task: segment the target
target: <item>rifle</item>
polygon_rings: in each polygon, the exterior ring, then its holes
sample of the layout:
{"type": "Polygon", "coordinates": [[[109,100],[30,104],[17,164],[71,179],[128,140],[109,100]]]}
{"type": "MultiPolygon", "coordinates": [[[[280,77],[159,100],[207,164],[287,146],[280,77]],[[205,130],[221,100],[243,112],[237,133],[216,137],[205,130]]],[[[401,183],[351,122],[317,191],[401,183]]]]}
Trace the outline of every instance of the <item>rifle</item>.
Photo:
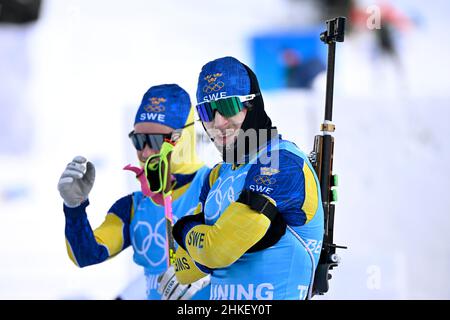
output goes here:
{"type": "Polygon", "coordinates": [[[336,252],[337,248],[347,249],[347,247],[337,245],[333,243],[335,204],[337,200],[337,191],[335,188],[338,184],[337,176],[332,173],[334,148],[334,138],[332,134],[335,130],[335,126],[332,122],[333,97],[334,79],[335,54],[336,42],[344,42],[345,23],[346,19],[344,16],[325,21],[328,29],[320,34],[320,40],[328,45],[327,79],[326,90],[326,97],[324,122],[321,126],[322,135],[316,135],[314,141],[314,148],[309,157],[319,179],[321,190],[322,201],[324,212],[324,234],[319,262],[315,274],[312,292],[312,295],[318,294],[321,295],[328,292],[329,286],[328,282],[333,276],[328,272],[339,265],[340,259],[336,252]]]}

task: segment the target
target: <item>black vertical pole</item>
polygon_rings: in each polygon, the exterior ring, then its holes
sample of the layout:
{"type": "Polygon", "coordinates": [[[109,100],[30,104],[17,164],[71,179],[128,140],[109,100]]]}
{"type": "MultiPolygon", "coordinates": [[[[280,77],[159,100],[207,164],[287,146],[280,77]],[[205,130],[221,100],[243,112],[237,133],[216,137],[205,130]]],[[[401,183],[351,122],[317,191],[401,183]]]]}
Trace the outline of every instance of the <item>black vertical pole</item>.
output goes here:
{"type": "Polygon", "coordinates": [[[326,95],[325,114],[325,121],[332,121],[333,96],[334,84],[335,57],[336,42],[332,42],[328,44],[328,54],[327,77],[326,95]]]}
{"type": "Polygon", "coordinates": [[[334,244],[333,239],[334,219],[335,207],[334,203],[335,199],[332,193],[332,180],[333,176],[332,172],[334,147],[334,139],[333,134],[335,127],[332,122],[333,100],[334,80],[335,58],[336,42],[344,42],[345,20],[344,16],[326,21],[327,30],[320,34],[320,40],[328,45],[327,78],[325,104],[325,113],[324,122],[321,127],[322,135],[315,138],[314,151],[317,156],[315,164],[315,168],[319,178],[321,190],[322,202],[324,213],[324,234],[322,248],[318,265],[316,269],[312,294],[324,294],[329,290],[328,281],[331,277],[329,271],[339,264],[339,257],[335,254],[336,248],[346,248],[334,244]]]}

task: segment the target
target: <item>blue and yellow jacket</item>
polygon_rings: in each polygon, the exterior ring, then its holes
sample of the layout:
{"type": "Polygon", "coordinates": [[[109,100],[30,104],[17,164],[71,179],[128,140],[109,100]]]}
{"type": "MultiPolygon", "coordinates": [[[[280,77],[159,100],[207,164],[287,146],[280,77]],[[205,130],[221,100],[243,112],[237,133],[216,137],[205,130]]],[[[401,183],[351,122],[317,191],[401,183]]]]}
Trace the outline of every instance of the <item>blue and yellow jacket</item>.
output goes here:
{"type": "MultiPolygon", "coordinates": [[[[213,168],[203,186],[197,211],[204,214],[204,220],[192,221],[184,225],[179,251],[190,256],[200,270],[211,273],[211,299],[249,300],[272,299],[305,299],[313,281],[314,272],[320,256],[324,228],[323,223],[323,209],[321,204],[320,187],[317,177],[306,155],[291,142],[282,139],[272,142],[270,158],[263,149],[253,161],[239,166],[222,163],[213,168]],[[255,252],[248,250],[262,239],[271,226],[271,220],[266,216],[253,210],[247,205],[237,201],[242,190],[248,190],[261,194],[274,204],[287,226],[284,234],[275,245],[255,252]]],[[[176,273],[180,281],[185,282],[193,281],[187,270],[180,270],[176,273]]]]}
{"type": "MultiPolygon", "coordinates": [[[[139,191],[123,197],[115,202],[109,210],[103,223],[93,231],[90,225],[86,213],[86,208],[90,201],[86,201],[76,208],[69,208],[64,206],[66,221],[65,230],[67,251],[70,258],[77,266],[82,267],[100,263],[118,254],[129,246],[133,246],[134,252],[133,259],[138,264],[144,267],[147,283],[147,299],[161,299],[157,291],[157,276],[166,270],[166,235],[164,207],[157,204],[139,191]]],[[[172,203],[174,221],[183,216],[192,213],[197,205],[202,184],[210,169],[205,166],[196,158],[195,151],[188,153],[186,149],[195,150],[195,137],[192,126],[187,133],[183,133],[172,154],[171,170],[174,174],[176,183],[172,194],[173,204],[172,203]]],[[[198,298],[205,298],[198,294],[198,298]]],[[[191,115],[188,120],[193,120],[191,115]]]]}

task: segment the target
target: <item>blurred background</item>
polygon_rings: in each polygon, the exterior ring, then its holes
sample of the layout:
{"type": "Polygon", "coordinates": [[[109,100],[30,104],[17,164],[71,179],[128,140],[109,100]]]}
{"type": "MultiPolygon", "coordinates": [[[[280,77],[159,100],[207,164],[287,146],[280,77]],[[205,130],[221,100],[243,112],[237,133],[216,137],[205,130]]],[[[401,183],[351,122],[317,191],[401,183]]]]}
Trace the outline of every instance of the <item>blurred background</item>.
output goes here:
{"type": "MultiPolygon", "coordinates": [[[[114,299],[143,272],[133,263],[131,248],[103,264],[78,269],[66,255],[62,201],[55,186],[65,166],[76,155],[84,155],[96,164],[97,174],[88,209],[91,226],[97,227],[115,200],[139,188],[134,178],[122,170],[124,165],[137,162],[134,150],[127,136],[143,94],[150,86],[163,83],[177,83],[189,91],[194,104],[197,78],[203,64],[218,57],[233,55],[254,69],[260,81],[268,113],[285,138],[294,141],[306,153],[312,150],[313,140],[323,119],[325,92],[326,46],[320,43],[318,34],[325,29],[324,20],[340,15],[349,17],[345,42],[337,45],[333,120],[336,126],[334,171],[340,176],[339,200],[336,206],[335,243],[349,247],[339,252],[343,263],[332,272],[329,294],[314,299],[450,299],[450,197],[446,196],[450,158],[450,127],[443,122],[450,117],[450,88],[448,79],[450,47],[446,32],[450,2],[443,0],[428,2],[413,0],[381,1],[283,0],[173,1],[117,0],[0,0],[0,299],[114,299]]],[[[220,159],[198,127],[198,153],[210,166],[220,159]]],[[[145,284],[139,280],[134,292],[139,296],[145,284]]]]}

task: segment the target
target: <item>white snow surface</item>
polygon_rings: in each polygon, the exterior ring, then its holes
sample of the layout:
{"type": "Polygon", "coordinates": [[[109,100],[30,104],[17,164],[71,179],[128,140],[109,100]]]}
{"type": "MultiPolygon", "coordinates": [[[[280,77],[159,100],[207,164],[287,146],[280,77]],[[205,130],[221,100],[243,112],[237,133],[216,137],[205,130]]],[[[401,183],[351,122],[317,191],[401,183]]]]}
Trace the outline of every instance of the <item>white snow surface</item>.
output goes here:
{"type": "MultiPolygon", "coordinates": [[[[18,56],[5,45],[1,64],[9,67],[9,77],[0,75],[0,83],[7,83],[12,86],[11,94],[20,94],[24,102],[22,117],[15,118],[21,127],[25,121],[33,128],[32,145],[22,156],[0,154],[0,216],[0,299],[112,299],[132,281],[142,270],[132,262],[131,248],[102,264],[81,269],[74,266],[66,255],[62,202],[55,186],[66,164],[77,154],[86,156],[97,165],[97,174],[88,213],[91,226],[97,227],[115,200],[138,188],[133,178],[121,168],[128,163],[136,163],[135,154],[126,134],[131,130],[135,111],[144,92],[152,85],[163,83],[178,83],[189,91],[194,103],[197,77],[202,65],[217,57],[231,55],[252,66],[249,38],[253,35],[278,29],[287,29],[286,16],[292,17],[287,1],[267,0],[231,0],[219,2],[203,0],[178,1],[124,1],[46,0],[44,4],[41,21],[28,29],[0,26],[0,40],[13,37],[13,41],[21,41],[28,54],[18,56]],[[27,83],[11,85],[15,73],[25,62],[31,66],[27,83]],[[24,193],[12,199],[5,194],[16,187],[24,193]]],[[[448,2],[442,0],[431,3],[404,0],[394,2],[407,13],[419,17],[416,27],[408,33],[399,34],[399,50],[403,65],[402,72],[386,59],[373,60],[371,32],[350,36],[337,49],[334,108],[333,121],[336,125],[334,170],[340,177],[335,222],[335,243],[349,247],[339,251],[343,263],[333,272],[329,294],[315,299],[450,299],[450,198],[448,194],[450,151],[449,145],[450,91],[448,78],[450,47],[445,31],[448,2]]],[[[305,152],[309,152],[323,118],[325,81],[322,75],[316,81],[313,91],[289,90],[263,93],[267,111],[285,138],[294,141],[305,152]]],[[[200,146],[199,150],[203,159],[211,165],[218,159],[211,146],[200,146]]],[[[0,108],[2,115],[9,110],[0,108]]]]}

